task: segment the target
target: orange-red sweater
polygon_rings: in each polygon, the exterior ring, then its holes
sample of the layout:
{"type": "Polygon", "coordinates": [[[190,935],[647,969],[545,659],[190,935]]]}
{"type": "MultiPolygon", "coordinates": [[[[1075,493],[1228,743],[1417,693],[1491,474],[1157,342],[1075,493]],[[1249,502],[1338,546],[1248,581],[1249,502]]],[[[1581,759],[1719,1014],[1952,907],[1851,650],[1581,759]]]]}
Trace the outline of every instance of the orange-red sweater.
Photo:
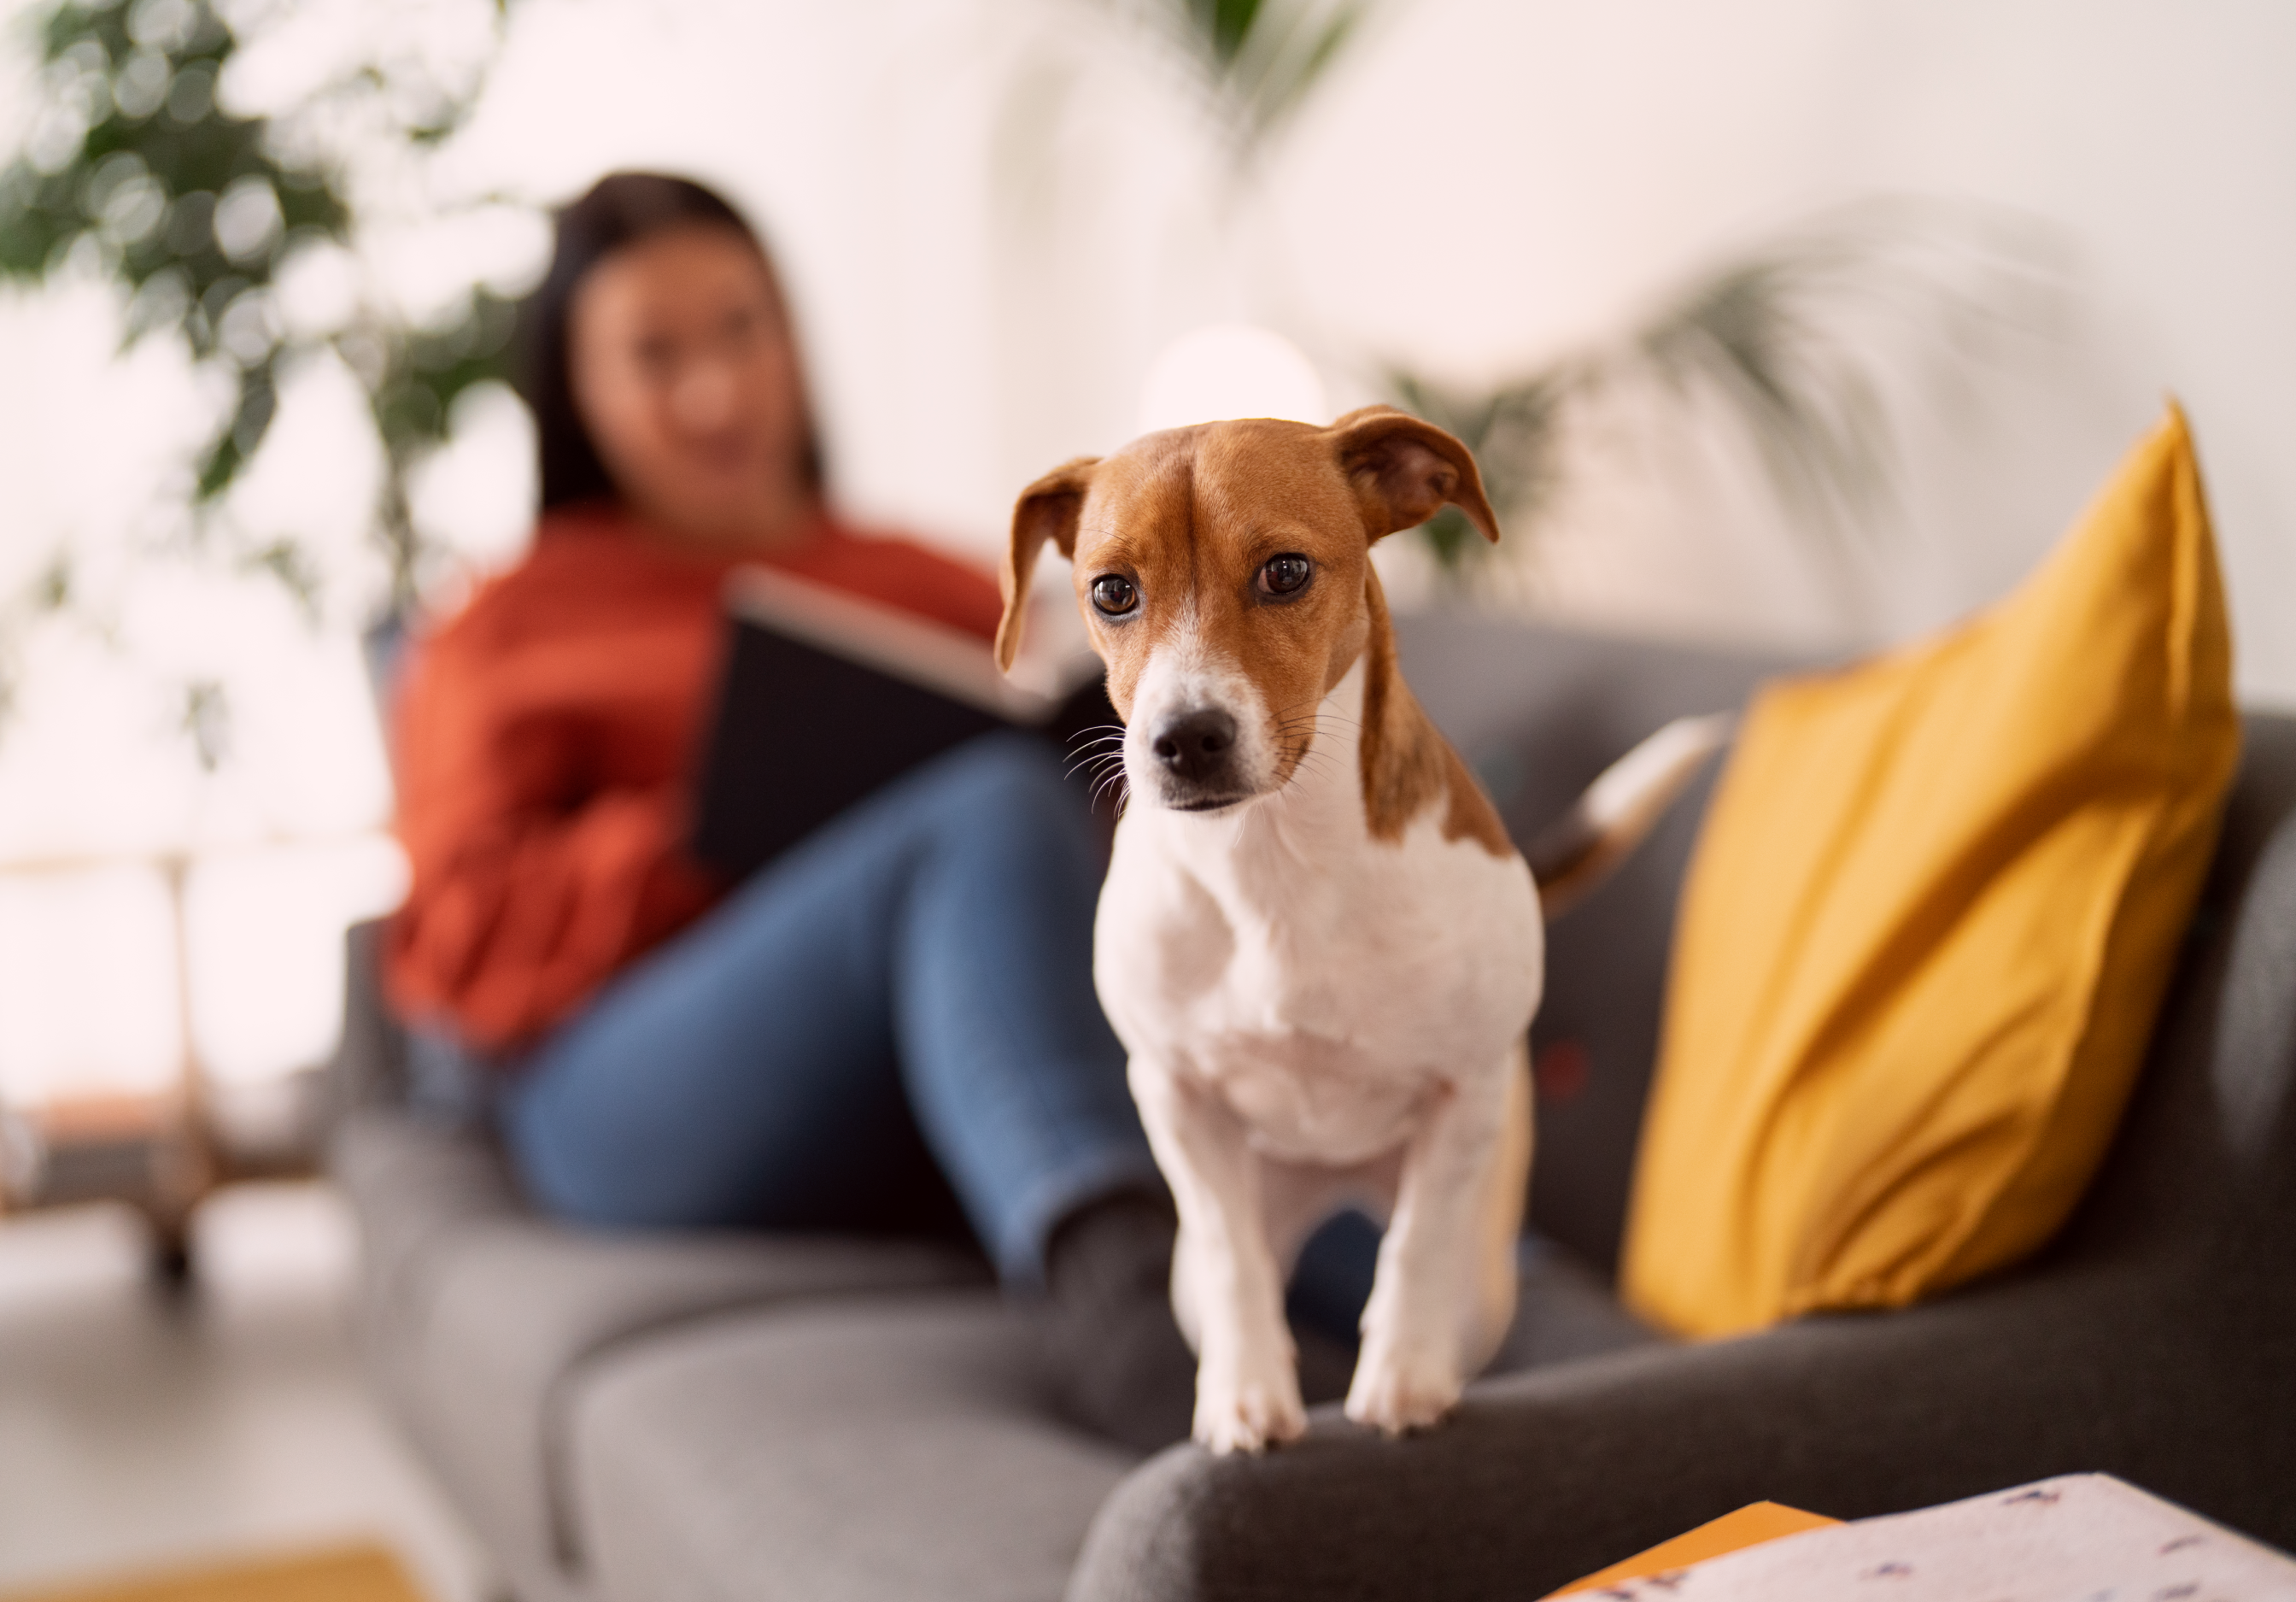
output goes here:
{"type": "MultiPolygon", "coordinates": [[[[490,1051],[522,1046],[565,1017],[626,965],[708,910],[722,889],[685,853],[690,782],[723,645],[720,587],[733,561],[687,555],[642,536],[617,509],[587,507],[551,513],[522,563],[481,587],[464,609],[418,644],[398,694],[394,746],[398,791],[397,832],[412,865],[412,891],[391,926],[385,972],[390,995],[404,1016],[449,1021],[468,1042],[490,1051]]],[[[905,541],[861,536],[824,519],[800,546],[770,559],[780,569],[993,637],[1000,608],[996,586],[985,575],[905,541]]]]}

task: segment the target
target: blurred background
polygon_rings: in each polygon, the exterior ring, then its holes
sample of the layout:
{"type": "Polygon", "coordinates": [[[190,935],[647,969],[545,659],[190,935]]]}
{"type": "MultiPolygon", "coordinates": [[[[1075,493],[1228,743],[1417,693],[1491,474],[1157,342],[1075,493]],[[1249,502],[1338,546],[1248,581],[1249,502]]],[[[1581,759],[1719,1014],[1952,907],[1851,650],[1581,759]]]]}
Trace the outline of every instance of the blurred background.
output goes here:
{"type": "Polygon", "coordinates": [[[685,171],[723,189],[762,226],[788,275],[842,505],[991,563],[1016,489],[1051,464],[1167,423],[1259,412],[1322,420],[1373,399],[1407,405],[1479,446],[1509,536],[1487,555],[1442,520],[1382,549],[1402,604],[1516,608],[1587,628],[1843,653],[1918,635],[1998,596],[2030,569],[2171,391],[2193,416],[2218,523],[2247,701],[2296,704],[2296,12],[2264,0],[880,0],[816,5],[775,0],[5,0],[0,29],[0,1195],[22,1203],[114,1192],[130,1159],[163,1236],[217,1177],[293,1170],[340,1013],[342,929],[390,908],[403,887],[371,662],[381,643],[520,555],[534,508],[529,420],[506,384],[515,300],[542,268],[548,208],[617,167],[685,171]]]}
{"type": "Polygon", "coordinates": [[[338,1006],[340,928],[390,905],[399,883],[362,637],[518,555],[532,509],[528,420],[504,385],[512,300],[543,265],[545,209],[616,166],[694,172],[750,209],[785,259],[845,504],[989,563],[1016,488],[1067,456],[1109,450],[1144,424],[1256,410],[1324,418],[1365,400],[1400,400],[1476,440],[1511,513],[1508,545],[1486,562],[1441,528],[1383,558],[1403,599],[1519,606],[1596,627],[1840,650],[1932,628],[2004,590],[2035,561],[2169,390],[2193,412],[2221,527],[2250,699],[2296,701],[2296,18],[2268,4],[1854,5],[1816,0],[1571,6],[1476,0],[876,0],[862,4],[123,0],[12,7],[0,65],[7,282],[0,290],[0,1098],[11,1105],[171,1086],[193,1058],[256,1139],[267,1109],[250,1089],[325,1057],[338,1006]]]}

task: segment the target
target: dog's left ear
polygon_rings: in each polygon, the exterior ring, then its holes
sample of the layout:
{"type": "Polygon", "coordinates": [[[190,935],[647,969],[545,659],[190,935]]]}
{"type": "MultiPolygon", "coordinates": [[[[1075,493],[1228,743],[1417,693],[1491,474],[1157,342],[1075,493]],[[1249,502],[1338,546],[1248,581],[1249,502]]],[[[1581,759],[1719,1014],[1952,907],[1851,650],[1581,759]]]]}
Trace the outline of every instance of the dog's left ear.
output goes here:
{"type": "Polygon", "coordinates": [[[1055,543],[1064,557],[1072,557],[1081,508],[1098,457],[1078,457],[1052,471],[1026,488],[1015,505],[1009,546],[999,568],[999,586],[1004,606],[994,646],[1000,669],[1010,671],[1020,647],[1031,579],[1039,553],[1048,539],[1055,543]]]}
{"type": "Polygon", "coordinates": [[[1472,454],[1461,441],[1443,430],[1390,407],[1372,405],[1342,416],[1328,429],[1337,462],[1364,505],[1371,540],[1425,522],[1447,502],[1457,505],[1487,540],[1496,543],[1500,533],[1472,454]]]}

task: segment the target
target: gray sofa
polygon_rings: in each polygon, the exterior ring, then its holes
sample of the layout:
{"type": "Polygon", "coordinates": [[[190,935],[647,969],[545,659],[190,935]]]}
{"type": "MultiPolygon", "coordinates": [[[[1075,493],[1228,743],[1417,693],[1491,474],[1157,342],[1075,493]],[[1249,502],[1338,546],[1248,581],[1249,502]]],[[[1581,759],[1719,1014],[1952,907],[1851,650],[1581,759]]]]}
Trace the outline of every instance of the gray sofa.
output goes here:
{"type": "MultiPolygon", "coordinates": [[[[1544,1072],[1522,1311],[1505,1353],[1452,1420],[1426,1435],[1389,1442],[1318,1409],[1308,1440],[1262,1458],[1216,1459],[1185,1445],[1143,1462],[1062,1424],[1047,1401],[1025,1316],[998,1296],[978,1254],[953,1241],[583,1235],[534,1215],[484,1136],[439,1125],[406,1105],[402,1046],[376,1003],[358,934],[332,1165],[366,1235],[360,1329],[376,1384],[524,1602],[906,1599],[1529,1598],[1732,1508],[1766,1497],[1847,1517],[1915,1507],[2066,1470],[2108,1470],[2284,1547],[2296,1542],[2296,719],[2255,716],[2215,868],[2123,1133],[2080,1212],[2049,1251],[2015,1271],[1902,1314],[1816,1318],[1742,1340],[1685,1346],[1641,1329],[1608,1294],[1656,1031],[1674,904],[1712,775],[1683,797],[1639,854],[1552,929],[1548,998],[1533,1035],[1544,1072]]],[[[1734,705],[1769,664],[1456,617],[1406,620],[1403,661],[1423,701],[1486,777],[1519,839],[1554,815],[1603,762],[1669,716],[1734,705]]]]}

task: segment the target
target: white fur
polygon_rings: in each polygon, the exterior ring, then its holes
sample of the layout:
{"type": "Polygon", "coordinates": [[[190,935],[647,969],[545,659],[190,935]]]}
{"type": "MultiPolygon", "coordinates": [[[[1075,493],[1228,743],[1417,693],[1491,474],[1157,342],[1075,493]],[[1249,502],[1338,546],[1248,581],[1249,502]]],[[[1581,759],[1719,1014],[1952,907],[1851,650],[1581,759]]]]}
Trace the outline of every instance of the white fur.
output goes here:
{"type": "Polygon", "coordinates": [[[1256,1450],[1306,1427],[1282,1300],[1291,1261],[1308,1231],[1336,1206],[1354,1201],[1389,1219],[1347,1413],[1392,1433],[1437,1421],[1496,1349],[1514,1310],[1514,1249],[1530,1147],[1529,1082],[1522,1040],[1542,989],[1543,928],[1537,891],[1520,856],[1496,857],[1472,838],[1445,840],[1440,801],[1411,821],[1398,843],[1372,838],[1363,802],[1357,746],[1365,667],[1360,659],[1317,709],[1313,747],[1283,788],[1214,814],[1168,809],[1146,741],[1165,711],[1219,704],[1236,717],[1242,770],[1272,776],[1278,768],[1259,688],[1185,626],[1154,651],[1136,688],[1125,753],[1134,798],[1119,826],[1095,927],[1095,983],[1107,1015],[1130,1055],[1129,1080],[1180,1214],[1173,1288],[1177,1315],[1201,1358],[1194,1434],[1216,1451],[1256,1450]]]}

